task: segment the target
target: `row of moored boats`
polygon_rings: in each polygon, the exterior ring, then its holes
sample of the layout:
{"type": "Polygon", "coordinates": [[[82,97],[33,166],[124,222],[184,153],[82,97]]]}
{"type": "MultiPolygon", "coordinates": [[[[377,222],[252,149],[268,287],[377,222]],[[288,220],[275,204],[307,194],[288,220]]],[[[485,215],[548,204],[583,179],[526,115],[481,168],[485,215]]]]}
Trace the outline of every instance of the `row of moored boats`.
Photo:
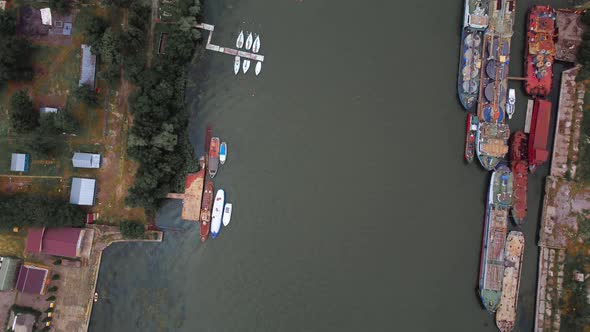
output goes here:
{"type": "Polygon", "coordinates": [[[496,312],[496,324],[501,331],[509,331],[513,329],[516,319],[521,264],[524,248],[524,234],[519,231],[508,232],[510,214],[516,226],[522,225],[526,217],[528,174],[548,158],[547,137],[552,102],[542,99],[550,93],[552,81],[552,66],[555,49],[554,43],[555,11],[550,6],[533,6],[528,14],[527,41],[525,60],[526,75],[525,90],[536,99],[532,104],[532,114],[529,134],[519,130],[511,136],[510,128],[506,121],[506,114],[510,120],[515,110],[516,94],[514,89],[508,89],[508,77],[516,0],[465,0],[458,82],[458,94],[462,105],[468,113],[465,142],[465,160],[471,163],[476,155],[481,165],[492,173],[486,204],[479,276],[479,293],[483,305],[489,312],[496,312]]]}
{"type": "MultiPolygon", "coordinates": [[[[261,45],[260,36],[257,34],[255,38],[251,32],[250,32],[246,38],[245,37],[243,30],[239,34],[236,41],[236,46],[238,50],[243,48],[247,51],[251,51],[254,53],[258,53],[261,45]]],[[[240,56],[236,55],[234,61],[234,72],[237,76],[241,68],[245,75],[249,69],[252,61],[246,58],[242,60],[240,56]]],[[[262,68],[262,61],[257,61],[255,68],[255,74],[257,77],[260,73],[262,68]]]]}
{"type": "Polygon", "coordinates": [[[205,183],[201,205],[201,210],[199,219],[200,223],[200,237],[202,242],[205,242],[209,236],[215,239],[219,234],[222,228],[228,226],[231,220],[233,204],[226,201],[226,194],[224,189],[218,189],[216,193],[213,179],[218,172],[220,165],[224,165],[227,159],[227,142],[220,142],[219,137],[212,137],[212,130],[208,127],[207,132],[205,148],[207,158],[205,164],[211,179],[205,183]]]}

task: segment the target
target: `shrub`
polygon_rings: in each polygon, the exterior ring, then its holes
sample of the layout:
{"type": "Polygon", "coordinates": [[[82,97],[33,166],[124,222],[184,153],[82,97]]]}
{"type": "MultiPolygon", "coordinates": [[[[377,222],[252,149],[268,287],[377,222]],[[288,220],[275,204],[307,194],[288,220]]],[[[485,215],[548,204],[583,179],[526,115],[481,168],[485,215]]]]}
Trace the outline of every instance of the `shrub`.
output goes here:
{"type": "Polygon", "coordinates": [[[60,275],[58,274],[54,274],[51,279],[54,280],[60,280],[60,275]]]}
{"type": "Polygon", "coordinates": [[[53,286],[47,289],[49,290],[46,291],[50,292],[54,292],[58,290],[58,287],[57,286],[53,286]]]}
{"type": "Polygon", "coordinates": [[[120,224],[120,229],[123,236],[127,238],[140,238],[144,237],[145,229],[144,225],[138,222],[130,221],[122,221],[120,224]]]}
{"type": "Polygon", "coordinates": [[[58,258],[59,259],[57,259],[52,263],[57,266],[58,266],[62,264],[62,260],[58,258]]]}
{"type": "Polygon", "coordinates": [[[49,297],[45,300],[48,301],[55,301],[56,299],[56,297],[52,295],[52,296],[49,297]]]}

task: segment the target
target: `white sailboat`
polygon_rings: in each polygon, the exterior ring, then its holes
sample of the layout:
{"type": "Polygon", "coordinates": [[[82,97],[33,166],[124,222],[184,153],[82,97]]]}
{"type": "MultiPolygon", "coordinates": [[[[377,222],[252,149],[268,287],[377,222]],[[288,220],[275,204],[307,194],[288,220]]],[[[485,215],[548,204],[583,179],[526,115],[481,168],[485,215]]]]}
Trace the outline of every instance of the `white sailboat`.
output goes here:
{"type": "Polygon", "coordinates": [[[222,220],[224,227],[229,225],[228,224],[230,223],[232,211],[232,203],[226,203],[225,206],[222,220]]]}
{"type": "Polygon", "coordinates": [[[243,69],[243,73],[246,74],[250,67],[250,60],[246,59],[244,59],[242,69],[243,69]]]}
{"type": "Polygon", "coordinates": [[[243,47],[244,41],[244,35],[243,31],[240,31],[240,33],[236,41],[236,47],[239,49],[243,47]]]}
{"type": "Polygon", "coordinates": [[[245,44],[245,48],[246,50],[250,50],[252,46],[253,40],[253,36],[250,32],[246,40],[245,44]]]}
{"type": "Polygon", "coordinates": [[[252,47],[252,51],[257,54],[260,48],[260,39],[259,35],[257,35],[254,41],[252,47]]]}
{"type": "Polygon", "coordinates": [[[262,62],[258,61],[255,67],[255,73],[257,77],[260,74],[262,66],[262,62]]]}
{"type": "Polygon", "coordinates": [[[234,73],[236,76],[239,72],[240,68],[240,58],[239,56],[235,56],[234,65],[234,73]]]}

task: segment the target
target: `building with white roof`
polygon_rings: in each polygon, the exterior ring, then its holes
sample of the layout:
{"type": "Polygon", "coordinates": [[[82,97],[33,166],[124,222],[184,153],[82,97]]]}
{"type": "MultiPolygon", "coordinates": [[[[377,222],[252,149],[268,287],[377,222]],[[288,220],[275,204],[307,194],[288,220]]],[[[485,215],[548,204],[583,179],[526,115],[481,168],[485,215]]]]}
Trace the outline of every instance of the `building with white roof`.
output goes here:
{"type": "Polygon", "coordinates": [[[79,178],[73,178],[72,183],[70,197],[70,204],[90,206],[94,205],[94,200],[96,180],[95,179],[79,178]]]}

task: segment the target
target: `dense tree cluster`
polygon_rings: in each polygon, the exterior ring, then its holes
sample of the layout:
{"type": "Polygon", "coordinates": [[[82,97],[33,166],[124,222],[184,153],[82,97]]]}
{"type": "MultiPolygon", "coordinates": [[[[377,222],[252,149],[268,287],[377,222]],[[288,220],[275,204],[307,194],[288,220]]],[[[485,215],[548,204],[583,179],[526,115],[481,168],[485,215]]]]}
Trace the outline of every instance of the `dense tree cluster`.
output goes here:
{"type": "Polygon", "coordinates": [[[49,7],[56,12],[64,14],[69,12],[70,8],[70,0],[49,0],[49,7]]]}
{"type": "Polygon", "coordinates": [[[31,63],[31,47],[28,41],[23,38],[16,36],[16,19],[13,11],[0,11],[0,83],[4,83],[9,80],[30,79],[33,73],[31,63]]]}
{"type": "MultiPolygon", "coordinates": [[[[581,131],[579,155],[580,155],[577,176],[589,182],[590,178],[590,116],[585,111],[581,125],[581,131]]],[[[582,36],[582,42],[579,48],[577,59],[581,66],[578,76],[578,80],[586,80],[590,78],[590,11],[587,11],[582,17],[582,21],[586,28],[582,36]]]]}
{"type": "Polygon", "coordinates": [[[65,201],[43,195],[26,194],[28,195],[17,194],[15,195],[0,195],[0,228],[2,230],[9,230],[16,226],[20,227],[27,226],[45,226],[50,227],[73,226],[83,226],[85,219],[85,214],[78,206],[72,205],[65,201]]]}
{"type": "Polygon", "coordinates": [[[565,331],[583,331],[586,327],[590,325],[590,304],[588,300],[587,286],[588,280],[581,282],[575,281],[573,273],[576,271],[586,275],[590,272],[589,268],[590,264],[590,256],[584,253],[579,252],[577,253],[568,253],[565,264],[565,275],[563,279],[563,284],[564,294],[560,300],[560,307],[562,315],[561,329],[565,331]]]}
{"type": "Polygon", "coordinates": [[[9,102],[9,116],[11,125],[14,130],[19,133],[29,132],[34,129],[39,125],[39,113],[35,110],[27,90],[20,90],[12,95],[9,102]]]}
{"type": "Polygon", "coordinates": [[[121,233],[124,237],[129,238],[143,238],[145,233],[145,226],[141,223],[133,221],[123,221],[121,222],[120,223],[120,227],[121,233]]]}
{"type": "Polygon", "coordinates": [[[127,200],[127,205],[144,207],[148,213],[153,213],[167,193],[175,189],[175,185],[183,177],[188,164],[194,163],[193,149],[188,141],[186,130],[188,119],[184,103],[185,77],[186,64],[192,59],[194,48],[194,36],[190,30],[183,30],[180,23],[171,27],[167,42],[166,54],[156,58],[151,68],[139,72],[133,80],[137,86],[135,93],[130,96],[129,102],[134,121],[129,133],[128,150],[129,155],[140,163],[134,185],[130,188],[127,200]]]}

